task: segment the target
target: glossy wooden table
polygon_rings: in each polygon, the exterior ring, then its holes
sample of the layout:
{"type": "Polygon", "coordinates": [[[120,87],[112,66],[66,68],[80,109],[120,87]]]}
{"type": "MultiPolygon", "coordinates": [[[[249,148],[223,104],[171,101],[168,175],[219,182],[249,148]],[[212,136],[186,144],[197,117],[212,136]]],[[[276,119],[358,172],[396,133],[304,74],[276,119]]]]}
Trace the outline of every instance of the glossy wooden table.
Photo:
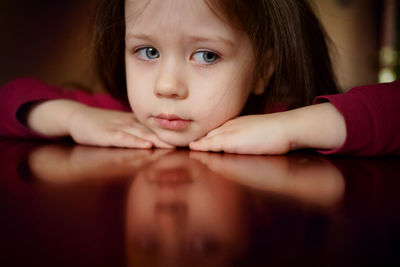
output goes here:
{"type": "Polygon", "coordinates": [[[112,149],[79,146],[68,143],[45,143],[0,139],[0,266],[275,266],[394,266],[400,263],[400,157],[371,158],[327,157],[305,151],[282,156],[253,156],[196,152],[184,150],[146,150],[112,149]]]}

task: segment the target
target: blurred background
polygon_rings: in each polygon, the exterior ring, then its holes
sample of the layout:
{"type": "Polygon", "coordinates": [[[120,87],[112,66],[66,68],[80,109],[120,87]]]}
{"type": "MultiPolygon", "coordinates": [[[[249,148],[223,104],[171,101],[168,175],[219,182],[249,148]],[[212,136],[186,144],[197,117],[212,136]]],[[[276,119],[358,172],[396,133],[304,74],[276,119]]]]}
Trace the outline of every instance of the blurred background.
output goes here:
{"type": "Polygon", "coordinates": [[[87,0],[83,1],[75,0],[39,0],[35,1],[25,0],[0,0],[0,63],[0,84],[21,76],[32,76],[40,79],[50,84],[64,85],[74,83],[81,84],[96,91],[102,89],[95,74],[92,56],[93,16],[95,12],[95,6],[96,0],[87,0]]]}
{"type": "MultiPolygon", "coordinates": [[[[1,0],[0,5],[0,63],[0,84],[21,76],[33,76],[51,84],[65,85],[78,83],[94,91],[104,91],[94,71],[92,56],[92,23],[96,0],[79,1],[75,0],[40,0],[36,1],[20,0],[1,0]]],[[[397,53],[399,46],[396,36],[397,28],[396,14],[398,7],[396,0],[310,0],[327,31],[335,46],[332,52],[339,83],[343,91],[355,86],[374,83],[378,81],[389,81],[395,79],[399,75],[397,53]]]]}

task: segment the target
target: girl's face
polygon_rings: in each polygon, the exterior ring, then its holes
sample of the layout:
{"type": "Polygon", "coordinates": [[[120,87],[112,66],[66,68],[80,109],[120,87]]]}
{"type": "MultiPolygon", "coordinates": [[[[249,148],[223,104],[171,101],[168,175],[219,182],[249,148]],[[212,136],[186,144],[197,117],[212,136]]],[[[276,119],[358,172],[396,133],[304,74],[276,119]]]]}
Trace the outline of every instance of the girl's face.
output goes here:
{"type": "Polygon", "coordinates": [[[127,0],[125,4],[126,40],[126,74],[129,102],[139,121],[158,135],[161,140],[176,146],[186,146],[192,141],[198,139],[228,120],[237,116],[242,110],[250,93],[255,89],[259,94],[263,84],[253,79],[255,60],[251,43],[247,35],[224,22],[208,7],[204,0],[127,0]]]}

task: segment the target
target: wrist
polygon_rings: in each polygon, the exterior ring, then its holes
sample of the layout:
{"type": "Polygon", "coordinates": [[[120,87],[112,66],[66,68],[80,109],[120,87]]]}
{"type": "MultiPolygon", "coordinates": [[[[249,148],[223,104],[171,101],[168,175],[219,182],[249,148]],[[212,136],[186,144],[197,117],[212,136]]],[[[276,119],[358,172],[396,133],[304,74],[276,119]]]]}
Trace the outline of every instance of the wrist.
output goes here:
{"type": "Polygon", "coordinates": [[[305,148],[326,149],[336,149],[344,144],[346,137],[346,125],[342,115],[330,102],[308,106],[286,112],[286,116],[288,120],[288,138],[290,142],[290,150],[305,148]]]}
{"type": "Polygon", "coordinates": [[[87,106],[72,100],[64,99],[58,99],[56,100],[49,100],[40,102],[33,104],[29,111],[27,115],[26,122],[27,126],[32,130],[40,134],[53,137],[65,136],[69,135],[69,123],[74,113],[75,113],[87,106]]]}

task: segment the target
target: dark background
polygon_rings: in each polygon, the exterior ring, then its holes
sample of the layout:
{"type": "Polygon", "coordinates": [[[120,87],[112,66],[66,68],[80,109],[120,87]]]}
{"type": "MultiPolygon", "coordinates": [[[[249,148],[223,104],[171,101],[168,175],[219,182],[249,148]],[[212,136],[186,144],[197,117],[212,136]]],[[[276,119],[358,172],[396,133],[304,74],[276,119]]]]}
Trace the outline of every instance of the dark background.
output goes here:
{"type": "MultiPolygon", "coordinates": [[[[0,5],[0,84],[21,76],[33,76],[51,84],[65,85],[74,82],[90,88],[95,91],[103,90],[93,70],[92,50],[92,20],[97,0],[80,1],[76,0],[60,0],[56,1],[46,0],[31,1],[25,0],[1,0],[0,5]]],[[[376,83],[379,67],[379,51],[381,44],[383,7],[385,3],[397,3],[393,0],[314,0],[315,10],[320,17],[336,47],[333,51],[335,66],[340,86],[345,90],[357,85],[376,83]]]]}

